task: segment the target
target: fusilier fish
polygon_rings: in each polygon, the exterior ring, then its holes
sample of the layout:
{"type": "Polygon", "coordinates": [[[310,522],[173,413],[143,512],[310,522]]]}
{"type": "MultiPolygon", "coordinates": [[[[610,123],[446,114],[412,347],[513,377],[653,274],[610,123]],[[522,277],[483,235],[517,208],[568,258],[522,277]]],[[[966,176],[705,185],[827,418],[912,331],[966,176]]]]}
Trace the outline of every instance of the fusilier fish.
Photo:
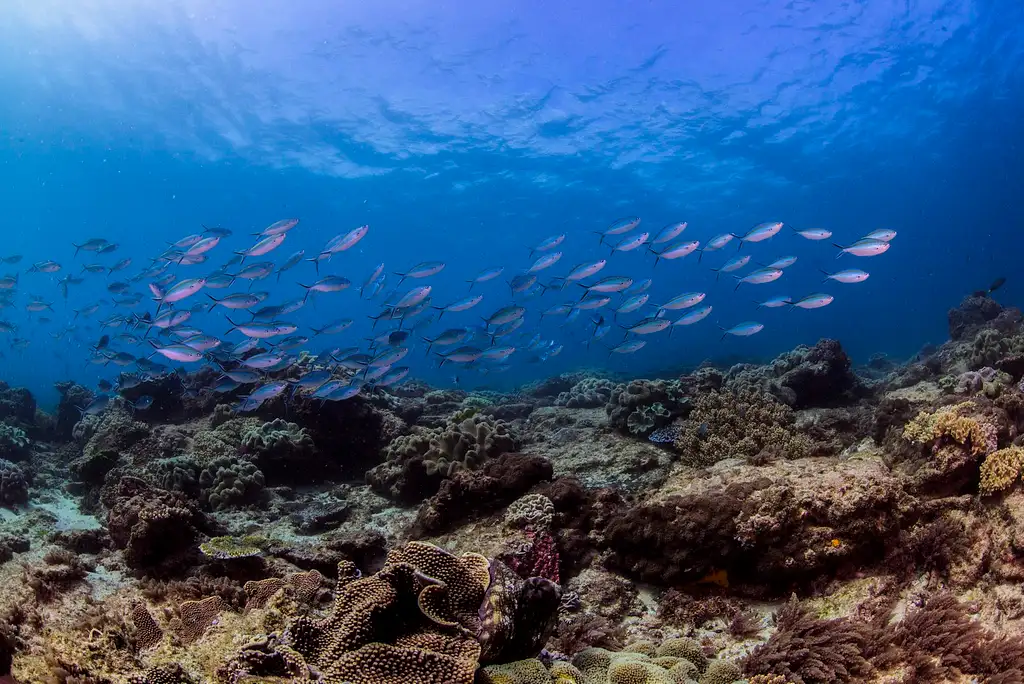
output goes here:
{"type": "Polygon", "coordinates": [[[822,270],[826,277],[823,281],[824,282],[830,279],[845,284],[859,283],[868,279],[870,274],[864,271],[856,269],[849,269],[831,273],[822,270]]]}
{"type": "Polygon", "coordinates": [[[832,295],[820,293],[816,293],[807,296],[791,304],[796,308],[809,309],[814,309],[824,307],[831,303],[835,299],[832,295]]]}
{"type": "Polygon", "coordinates": [[[871,239],[862,239],[849,246],[844,247],[840,244],[832,243],[841,250],[837,258],[846,253],[862,257],[879,255],[887,251],[890,247],[892,243],[886,241],[871,239]]]}

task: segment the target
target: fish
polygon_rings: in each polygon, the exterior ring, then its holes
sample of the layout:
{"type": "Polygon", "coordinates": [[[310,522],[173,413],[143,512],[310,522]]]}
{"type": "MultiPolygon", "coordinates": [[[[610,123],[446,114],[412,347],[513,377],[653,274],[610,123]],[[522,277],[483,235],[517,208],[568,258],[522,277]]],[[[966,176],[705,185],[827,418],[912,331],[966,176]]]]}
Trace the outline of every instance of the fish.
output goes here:
{"type": "Polygon", "coordinates": [[[572,269],[564,280],[569,281],[575,281],[582,280],[591,276],[602,270],[607,265],[607,260],[602,259],[592,262],[581,264],[572,269]]]}
{"type": "Polygon", "coordinates": [[[816,293],[805,297],[792,303],[793,307],[805,309],[814,309],[824,307],[831,303],[835,298],[831,295],[820,293],[816,293]]]}
{"type": "Polygon", "coordinates": [[[446,263],[440,262],[421,262],[404,273],[398,272],[394,274],[400,276],[399,286],[407,278],[422,278],[435,275],[445,268],[446,263]]]}
{"type": "Polygon", "coordinates": [[[79,251],[83,251],[96,252],[108,244],[108,240],[101,238],[91,238],[80,244],[72,243],[75,248],[74,258],[78,256],[79,251]]]}
{"type": "Polygon", "coordinates": [[[537,252],[541,252],[548,251],[557,247],[565,240],[567,234],[563,233],[561,234],[549,237],[543,240],[530,250],[530,256],[537,252]]]}
{"type": "Polygon", "coordinates": [[[274,398],[278,396],[288,389],[290,385],[287,381],[281,380],[267,383],[252,391],[246,399],[249,401],[263,402],[274,398]]]}
{"type": "Polygon", "coordinates": [[[832,232],[825,229],[816,229],[796,230],[794,227],[794,231],[803,238],[814,241],[826,240],[832,237],[832,232]]]}
{"type": "Polygon", "coordinates": [[[184,362],[188,363],[200,361],[204,358],[204,354],[200,351],[187,346],[183,344],[170,345],[162,348],[152,341],[154,348],[154,353],[157,353],[173,361],[184,362]]]}
{"type": "Polygon", "coordinates": [[[242,361],[240,364],[248,368],[259,369],[269,369],[283,362],[286,358],[286,356],[277,352],[265,352],[267,353],[257,354],[242,361]]]}
{"type": "Polygon", "coordinates": [[[296,331],[298,327],[294,324],[280,321],[275,321],[268,323],[249,323],[237,324],[228,317],[228,321],[233,326],[224,333],[227,334],[236,330],[249,337],[263,339],[284,335],[288,335],[296,331]]]}
{"type": "Polygon", "coordinates": [[[409,348],[400,346],[384,350],[372,358],[368,364],[368,367],[377,368],[386,366],[389,367],[406,356],[409,352],[409,348]]]}
{"type": "Polygon", "coordinates": [[[107,270],[109,275],[127,268],[132,264],[132,258],[124,258],[119,261],[113,265],[107,270]]]}
{"type": "Polygon", "coordinates": [[[737,281],[734,289],[738,289],[739,285],[743,283],[758,284],[773,282],[783,275],[783,270],[776,268],[763,268],[754,271],[744,277],[735,276],[737,281]]]}
{"type": "Polygon", "coordinates": [[[116,243],[109,243],[96,250],[96,254],[107,254],[116,251],[120,246],[116,243]]]}
{"type": "Polygon", "coordinates": [[[205,237],[201,234],[193,234],[181,239],[174,243],[169,243],[171,250],[184,250],[189,248],[201,241],[205,237]]]}
{"type": "Polygon", "coordinates": [[[61,265],[54,261],[47,260],[34,263],[28,270],[28,272],[52,273],[61,270],[61,265]]]}
{"type": "Polygon", "coordinates": [[[134,410],[147,410],[154,404],[154,397],[147,395],[142,395],[133,402],[131,404],[134,410]]]}
{"type": "Polygon", "coordinates": [[[595,292],[608,293],[619,292],[625,290],[631,286],[633,282],[632,278],[621,276],[609,276],[594,284],[588,286],[580,284],[589,293],[595,292]]]}
{"type": "Polygon", "coordinates": [[[19,254],[15,254],[10,256],[4,257],[2,261],[6,264],[11,265],[19,263],[23,258],[23,256],[19,254]]]}
{"type": "Polygon", "coordinates": [[[216,226],[212,227],[203,226],[204,230],[203,233],[205,234],[212,235],[223,238],[229,237],[233,234],[232,230],[216,226]]]}
{"type": "Polygon", "coordinates": [[[180,281],[160,296],[155,296],[154,300],[161,304],[173,303],[181,301],[198,293],[206,284],[205,278],[199,278],[195,279],[188,279],[180,281]]]}
{"type": "Polygon", "coordinates": [[[989,287],[986,294],[991,294],[999,289],[1004,285],[1006,281],[1006,277],[997,277],[989,287]]]}
{"type": "Polygon", "coordinates": [[[100,264],[84,264],[82,270],[83,273],[99,273],[104,272],[108,269],[104,265],[100,264]]]}
{"type": "Polygon", "coordinates": [[[258,304],[265,299],[265,292],[263,297],[253,293],[237,293],[218,299],[207,293],[207,297],[213,302],[208,309],[212,311],[215,306],[219,305],[225,308],[232,309],[248,309],[258,304]]]}
{"type": "Polygon", "coordinates": [[[754,227],[743,236],[736,236],[740,242],[740,246],[746,242],[755,243],[769,239],[779,233],[783,226],[783,222],[765,222],[754,227]]]}
{"type": "Polygon", "coordinates": [[[780,295],[758,303],[758,308],[777,308],[786,306],[792,304],[792,298],[787,295],[780,295]]]}
{"type": "Polygon", "coordinates": [[[526,310],[523,306],[509,305],[498,310],[484,320],[487,326],[498,326],[521,318],[526,314],[526,310]]]}
{"type": "Polygon", "coordinates": [[[320,328],[311,328],[316,336],[323,334],[338,334],[349,328],[353,324],[353,320],[348,318],[344,318],[325,325],[320,328]]]}
{"type": "Polygon", "coordinates": [[[190,347],[199,351],[208,351],[221,345],[221,341],[214,337],[200,333],[196,333],[186,337],[182,341],[183,345],[190,347]]]}
{"type": "Polygon", "coordinates": [[[785,269],[792,265],[797,261],[798,257],[794,256],[785,256],[777,259],[765,266],[765,268],[774,269],[785,269]]]}
{"type": "Polygon", "coordinates": [[[470,285],[470,291],[475,284],[483,283],[498,277],[503,273],[505,267],[497,267],[493,268],[490,268],[480,272],[474,279],[467,281],[470,285]]]}
{"type": "Polygon", "coordinates": [[[720,269],[711,269],[720,275],[721,272],[730,272],[738,270],[744,267],[750,260],[751,256],[747,255],[745,256],[735,257],[726,262],[720,269]]]}
{"type": "Polygon", "coordinates": [[[600,308],[610,303],[611,299],[610,297],[600,294],[593,294],[588,292],[575,306],[576,309],[581,310],[591,310],[600,308]]]}
{"type": "Polygon", "coordinates": [[[433,345],[444,346],[449,346],[465,342],[470,337],[470,331],[465,328],[452,328],[444,331],[432,339],[425,337],[421,338],[427,343],[427,354],[429,354],[430,350],[433,345]]]}
{"type": "Polygon", "coordinates": [[[17,286],[18,282],[18,275],[16,274],[14,275],[6,275],[0,278],[0,290],[9,290],[13,289],[17,286]]]}
{"type": "Polygon", "coordinates": [[[278,281],[280,281],[281,274],[297,265],[304,257],[305,254],[305,250],[299,250],[289,256],[276,271],[278,281]]]}
{"type": "Polygon", "coordinates": [[[108,408],[112,397],[108,394],[104,393],[105,394],[100,394],[90,401],[90,403],[80,410],[83,415],[98,415],[108,408]]]}
{"type": "Polygon", "coordinates": [[[513,294],[523,293],[530,289],[537,281],[537,276],[533,274],[528,273],[515,276],[509,282],[509,286],[513,294]]]}
{"type": "Polygon", "coordinates": [[[240,384],[250,384],[258,382],[261,378],[261,376],[256,370],[250,370],[234,369],[236,370],[224,371],[224,376],[240,384]]]}
{"type": "Polygon", "coordinates": [[[221,239],[219,236],[211,236],[202,239],[187,249],[183,256],[197,256],[208,252],[217,246],[221,239]]]}
{"type": "Polygon", "coordinates": [[[327,276],[310,285],[299,283],[300,286],[306,289],[306,299],[313,292],[338,292],[346,289],[351,286],[351,281],[346,278],[339,276],[327,276]]]}
{"type": "Polygon", "coordinates": [[[387,387],[396,385],[406,378],[410,372],[410,368],[406,366],[400,366],[402,367],[392,368],[381,377],[376,384],[378,385],[387,387]]]}
{"type": "Polygon", "coordinates": [[[868,279],[870,274],[864,271],[856,269],[848,269],[832,273],[822,270],[821,272],[827,277],[821,282],[826,282],[831,279],[841,283],[847,284],[863,282],[868,279]]]}
{"type": "Polygon", "coordinates": [[[706,297],[706,293],[700,292],[689,292],[678,295],[664,304],[656,307],[659,311],[670,310],[678,310],[692,307],[702,302],[706,297]]]}
{"type": "Polygon", "coordinates": [[[667,225],[661,229],[655,237],[651,240],[651,244],[661,244],[673,240],[687,228],[688,223],[684,221],[667,225]]]}
{"type": "Polygon", "coordinates": [[[129,283],[120,281],[116,281],[108,284],[106,289],[113,294],[121,294],[125,292],[132,287],[129,283]]]}
{"type": "Polygon", "coordinates": [[[323,251],[332,254],[339,253],[348,250],[360,241],[369,232],[369,225],[363,225],[352,230],[345,234],[337,236],[329,241],[323,251]]]}
{"type": "Polygon", "coordinates": [[[548,268],[552,266],[560,260],[562,256],[562,252],[553,252],[539,257],[528,270],[528,273],[535,273],[548,268]]]}
{"type": "Polygon", "coordinates": [[[443,366],[446,362],[459,363],[471,363],[477,361],[484,351],[474,347],[465,346],[457,349],[447,354],[439,354],[441,360],[440,365],[443,366]]]}
{"type": "Polygon", "coordinates": [[[639,217],[628,217],[618,219],[611,224],[606,230],[594,233],[601,236],[599,244],[604,244],[605,239],[611,236],[618,235],[630,232],[640,224],[641,220],[639,217]]]}
{"type": "Polygon", "coordinates": [[[423,302],[429,295],[431,291],[431,286],[421,286],[410,290],[402,296],[393,308],[396,310],[400,310],[412,307],[423,302]]]}
{"type": "Polygon", "coordinates": [[[464,298],[445,307],[433,307],[441,312],[438,317],[438,321],[447,312],[459,312],[468,310],[474,307],[482,301],[484,297],[483,295],[477,295],[464,298]]]}
{"type": "Polygon", "coordinates": [[[623,302],[615,311],[616,315],[630,313],[635,311],[643,307],[649,299],[649,294],[639,294],[632,297],[623,302]]]}
{"type": "Polygon", "coordinates": [[[479,358],[482,360],[493,361],[503,361],[513,354],[517,349],[513,346],[504,346],[500,347],[492,347],[483,351],[479,358]]]}
{"type": "Polygon", "coordinates": [[[836,243],[832,244],[840,250],[837,259],[846,253],[861,257],[879,255],[887,251],[890,247],[892,243],[884,241],[871,239],[863,239],[845,247],[836,243]]]}
{"type": "Polygon", "coordinates": [[[240,270],[239,272],[231,277],[249,280],[258,280],[267,277],[274,269],[275,263],[269,262],[258,262],[250,265],[240,270]]]}
{"type": "Polygon", "coordinates": [[[680,241],[667,247],[660,252],[653,252],[655,255],[655,263],[655,268],[661,259],[672,260],[684,257],[698,249],[699,245],[698,241],[694,240],[692,241],[680,241]]]}
{"type": "MultiPolygon", "coordinates": [[[[382,278],[384,267],[384,263],[382,262],[374,268],[371,274],[360,288],[360,297],[364,296],[365,291],[371,289],[376,282],[384,282],[382,278]]],[[[373,296],[372,293],[370,299],[373,296]]]]}
{"type": "Polygon", "coordinates": [[[725,233],[716,236],[707,242],[701,250],[698,259],[699,264],[705,251],[716,251],[722,248],[736,237],[733,233],[725,233]]]}
{"type": "Polygon", "coordinates": [[[627,332],[641,335],[659,332],[669,327],[672,323],[668,319],[655,317],[648,317],[632,325],[625,328],[627,332]]]}
{"type": "Polygon", "coordinates": [[[895,238],[897,234],[896,230],[886,229],[881,229],[870,232],[861,239],[863,240],[875,240],[884,242],[888,242],[895,238]]]}
{"type": "Polygon", "coordinates": [[[110,337],[107,335],[102,335],[93,347],[94,350],[101,350],[107,347],[110,341],[110,337]]]}
{"type": "Polygon", "coordinates": [[[267,236],[273,236],[286,233],[298,225],[300,219],[294,218],[289,218],[276,221],[259,233],[254,235],[267,236]]]}
{"type": "Polygon", "coordinates": [[[627,354],[634,353],[646,345],[646,340],[634,339],[620,343],[620,344],[609,349],[609,355],[614,354],[627,354]]]}
{"type": "Polygon", "coordinates": [[[763,330],[764,325],[758,322],[750,321],[738,324],[728,329],[722,328],[723,332],[721,339],[724,339],[727,335],[731,335],[741,337],[751,336],[763,330]]]}
{"type": "Polygon", "coordinates": [[[612,252],[618,251],[622,252],[631,251],[638,248],[646,243],[649,237],[649,233],[644,232],[632,237],[625,238],[615,245],[611,247],[612,252]]]}
{"type": "Polygon", "coordinates": [[[247,250],[239,251],[234,252],[243,259],[238,263],[244,263],[244,258],[252,256],[262,256],[272,251],[281,245],[286,240],[286,233],[283,232],[265,237],[247,250]]]}
{"type": "Polygon", "coordinates": [[[653,283],[652,279],[649,278],[634,282],[634,284],[625,290],[625,294],[630,295],[634,295],[642,293],[649,289],[653,283]]]}
{"type": "Polygon", "coordinates": [[[712,311],[713,307],[709,305],[696,309],[695,309],[682,316],[673,323],[673,329],[678,326],[686,326],[694,324],[706,318],[712,311]]]}

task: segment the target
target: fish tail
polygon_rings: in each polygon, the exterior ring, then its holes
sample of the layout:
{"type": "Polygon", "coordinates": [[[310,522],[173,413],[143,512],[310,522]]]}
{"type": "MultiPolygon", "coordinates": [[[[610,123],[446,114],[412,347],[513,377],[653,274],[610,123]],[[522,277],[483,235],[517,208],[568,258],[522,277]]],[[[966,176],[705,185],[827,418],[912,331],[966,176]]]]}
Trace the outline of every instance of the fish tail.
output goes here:
{"type": "Polygon", "coordinates": [[[469,287],[468,291],[471,292],[476,282],[475,280],[468,280],[470,281],[465,281],[469,283],[469,287]]]}
{"type": "Polygon", "coordinates": [[[654,253],[652,249],[651,251],[655,254],[655,261],[653,267],[652,265],[652,270],[657,267],[661,257],[656,253],[654,253]]]}
{"type": "Polygon", "coordinates": [[[737,279],[737,282],[735,287],[734,288],[734,292],[738,290],[739,285],[742,283],[742,279],[737,279]]]}
{"type": "Polygon", "coordinates": [[[698,250],[699,255],[698,256],[698,264],[701,262],[704,250],[703,249],[699,249],[701,250],[698,250]]]}

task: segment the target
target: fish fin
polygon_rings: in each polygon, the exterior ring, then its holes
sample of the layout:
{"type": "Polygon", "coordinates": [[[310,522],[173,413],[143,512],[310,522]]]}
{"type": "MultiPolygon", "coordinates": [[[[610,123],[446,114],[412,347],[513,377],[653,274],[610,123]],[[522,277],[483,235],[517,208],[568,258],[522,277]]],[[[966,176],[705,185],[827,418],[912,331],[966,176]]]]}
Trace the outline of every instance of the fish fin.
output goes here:
{"type": "Polygon", "coordinates": [[[738,279],[740,278],[737,276],[733,276],[737,278],[736,286],[734,288],[734,292],[738,290],[739,285],[742,283],[742,279],[738,279]]]}

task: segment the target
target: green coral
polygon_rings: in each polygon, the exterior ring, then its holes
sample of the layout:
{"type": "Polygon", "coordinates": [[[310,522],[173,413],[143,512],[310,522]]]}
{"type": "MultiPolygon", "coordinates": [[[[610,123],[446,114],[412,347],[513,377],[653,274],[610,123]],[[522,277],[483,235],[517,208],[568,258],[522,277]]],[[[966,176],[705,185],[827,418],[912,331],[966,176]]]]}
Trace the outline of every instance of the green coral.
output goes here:
{"type": "Polygon", "coordinates": [[[266,540],[260,536],[251,535],[243,537],[225,536],[214,537],[200,545],[200,551],[208,557],[221,560],[233,559],[258,556],[262,555],[266,540]]]}

